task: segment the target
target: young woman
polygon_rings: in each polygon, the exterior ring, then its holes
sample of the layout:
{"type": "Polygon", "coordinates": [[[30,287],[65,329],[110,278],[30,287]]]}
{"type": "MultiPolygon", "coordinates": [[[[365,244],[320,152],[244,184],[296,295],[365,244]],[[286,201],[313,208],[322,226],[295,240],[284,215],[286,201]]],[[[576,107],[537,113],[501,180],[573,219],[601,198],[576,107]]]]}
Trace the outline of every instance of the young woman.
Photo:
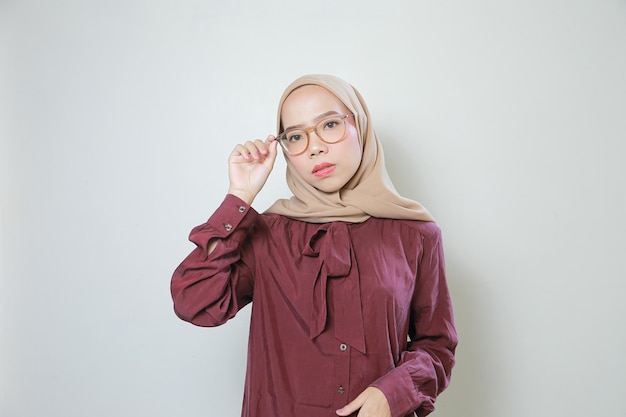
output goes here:
{"type": "Polygon", "coordinates": [[[189,238],[197,246],[175,271],[171,285],[175,313],[182,319],[199,326],[219,326],[252,301],[248,357],[242,417],[326,417],[337,416],[382,417],[424,416],[433,410],[436,396],[448,386],[457,342],[450,297],[445,278],[444,258],[440,231],[430,214],[419,204],[397,194],[386,172],[381,145],[375,134],[367,107],[359,93],[348,83],[329,75],[308,75],[295,80],[284,92],[278,109],[278,135],[237,145],[229,156],[230,185],[227,197],[207,222],[193,229],[189,238]],[[271,172],[280,145],[287,162],[287,181],[293,197],[277,201],[262,215],[250,206],[271,172]]]}

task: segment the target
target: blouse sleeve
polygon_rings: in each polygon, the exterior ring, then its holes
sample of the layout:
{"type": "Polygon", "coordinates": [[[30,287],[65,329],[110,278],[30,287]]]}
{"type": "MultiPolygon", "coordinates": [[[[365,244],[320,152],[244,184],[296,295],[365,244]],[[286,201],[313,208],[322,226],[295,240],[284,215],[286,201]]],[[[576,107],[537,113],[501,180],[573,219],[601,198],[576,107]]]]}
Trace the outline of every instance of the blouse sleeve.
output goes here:
{"type": "Polygon", "coordinates": [[[451,300],[445,276],[445,264],[440,229],[432,223],[433,235],[423,235],[423,250],[418,270],[414,292],[412,297],[409,333],[409,341],[406,351],[402,352],[398,365],[371,385],[382,390],[389,403],[393,417],[405,416],[415,411],[419,417],[423,417],[433,411],[436,398],[449,384],[452,369],[455,362],[454,355],[457,343],[457,336],[455,328],[451,300]]]}
{"type": "Polygon", "coordinates": [[[227,195],[223,202],[207,222],[194,228],[191,232],[189,240],[196,244],[196,248],[188,255],[175,271],[171,281],[171,293],[174,305],[174,310],[178,317],[195,325],[208,327],[221,325],[236,315],[241,308],[252,301],[253,283],[250,261],[244,262],[241,254],[245,252],[249,241],[248,236],[254,228],[258,214],[248,205],[233,195],[227,195]],[[213,238],[220,239],[214,250],[208,255],[208,243],[213,238]]]}

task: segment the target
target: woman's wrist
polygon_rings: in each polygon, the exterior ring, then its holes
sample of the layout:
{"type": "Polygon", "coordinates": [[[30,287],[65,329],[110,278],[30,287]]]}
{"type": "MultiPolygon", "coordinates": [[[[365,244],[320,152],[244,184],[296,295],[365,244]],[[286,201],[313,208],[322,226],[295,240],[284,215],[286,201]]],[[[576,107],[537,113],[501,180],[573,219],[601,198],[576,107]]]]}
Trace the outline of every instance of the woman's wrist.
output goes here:
{"type": "Polygon", "coordinates": [[[256,196],[256,193],[252,193],[244,191],[231,188],[229,188],[228,193],[237,197],[249,205],[251,205],[253,201],[256,196]]]}

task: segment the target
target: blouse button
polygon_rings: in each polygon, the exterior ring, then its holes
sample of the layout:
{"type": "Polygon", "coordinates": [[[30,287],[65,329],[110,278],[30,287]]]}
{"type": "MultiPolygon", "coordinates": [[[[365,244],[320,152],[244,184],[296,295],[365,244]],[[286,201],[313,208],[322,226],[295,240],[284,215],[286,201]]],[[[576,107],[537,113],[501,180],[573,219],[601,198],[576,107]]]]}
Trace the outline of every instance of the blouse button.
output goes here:
{"type": "Polygon", "coordinates": [[[345,389],[341,386],[340,386],[337,391],[339,393],[337,394],[343,395],[345,393],[345,389]]]}
{"type": "Polygon", "coordinates": [[[231,231],[232,229],[232,225],[230,224],[225,224],[224,227],[226,231],[231,231]]]}
{"type": "Polygon", "coordinates": [[[347,345],[342,343],[339,347],[341,351],[346,351],[347,349],[347,345]]]}
{"type": "Polygon", "coordinates": [[[245,207],[243,206],[239,206],[239,207],[238,209],[240,213],[243,213],[245,211],[245,207]]]}

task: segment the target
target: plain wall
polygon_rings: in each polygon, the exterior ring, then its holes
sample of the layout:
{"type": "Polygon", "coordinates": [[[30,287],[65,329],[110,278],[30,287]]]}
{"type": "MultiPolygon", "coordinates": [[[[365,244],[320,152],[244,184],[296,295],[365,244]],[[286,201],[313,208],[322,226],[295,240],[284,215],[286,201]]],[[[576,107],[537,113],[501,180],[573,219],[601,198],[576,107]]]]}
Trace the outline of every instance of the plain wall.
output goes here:
{"type": "MultiPolygon", "coordinates": [[[[243,389],[249,308],[223,327],[206,330],[178,320],[172,310],[168,284],[174,268],[193,247],[186,239],[192,227],[207,220],[227,191],[227,155],[236,143],[275,133],[275,109],[286,84],[304,73],[333,73],[353,83],[365,97],[384,147],[389,172],[399,192],[426,205],[443,228],[449,277],[460,340],[451,388],[440,397],[436,417],[622,416],[625,383],[626,201],[626,2],[617,0],[443,1],[15,1],[0,1],[0,119],[1,151],[0,413],[1,417],[239,416],[243,389]]],[[[289,192],[284,184],[284,162],[281,158],[255,205],[259,211],[289,192]]]]}

